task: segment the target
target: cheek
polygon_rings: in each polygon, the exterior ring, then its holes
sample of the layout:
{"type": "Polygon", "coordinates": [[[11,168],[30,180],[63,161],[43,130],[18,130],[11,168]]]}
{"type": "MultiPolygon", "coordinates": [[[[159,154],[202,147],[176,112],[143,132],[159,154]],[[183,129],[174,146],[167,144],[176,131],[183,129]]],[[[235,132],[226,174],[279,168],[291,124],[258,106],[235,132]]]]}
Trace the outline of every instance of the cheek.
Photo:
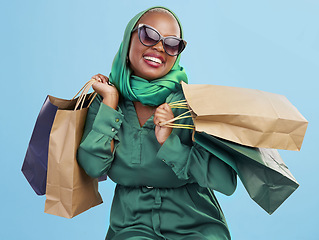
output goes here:
{"type": "Polygon", "coordinates": [[[171,57],[171,55],[167,60],[167,66],[170,70],[172,68],[177,58],[175,55],[175,57],[171,57]]]}
{"type": "Polygon", "coordinates": [[[131,63],[133,61],[133,57],[137,54],[134,53],[135,47],[134,48],[134,43],[132,40],[129,48],[129,52],[128,56],[131,63]]]}
{"type": "Polygon", "coordinates": [[[137,36],[137,35],[134,34],[131,39],[129,50],[129,58],[131,62],[137,55],[139,51],[140,43],[139,45],[139,40],[137,36]]]}
{"type": "Polygon", "coordinates": [[[140,61],[143,56],[144,51],[145,53],[146,47],[140,43],[138,39],[136,40],[138,41],[132,40],[131,43],[129,51],[129,55],[128,55],[130,63],[133,65],[137,65],[135,66],[137,67],[140,61]]]}

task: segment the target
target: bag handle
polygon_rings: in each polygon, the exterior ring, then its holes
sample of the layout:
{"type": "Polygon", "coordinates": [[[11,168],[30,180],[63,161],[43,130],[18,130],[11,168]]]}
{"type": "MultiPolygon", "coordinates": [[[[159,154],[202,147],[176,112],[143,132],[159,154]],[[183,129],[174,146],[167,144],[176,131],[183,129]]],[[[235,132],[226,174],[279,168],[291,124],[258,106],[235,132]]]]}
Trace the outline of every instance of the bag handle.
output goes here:
{"type": "MultiPolygon", "coordinates": [[[[194,125],[181,124],[173,123],[171,122],[182,119],[192,117],[192,115],[187,115],[186,114],[190,113],[190,114],[194,111],[190,110],[189,110],[185,112],[174,118],[164,122],[158,124],[161,126],[169,127],[174,128],[181,128],[194,130],[194,125]],[[185,114],[186,116],[184,116],[185,114]]],[[[169,103],[169,106],[172,108],[189,109],[188,106],[188,105],[186,100],[179,100],[181,101],[177,101],[169,103]]]]}
{"type": "MultiPolygon", "coordinates": [[[[86,83],[85,84],[76,94],[72,99],[73,101],[79,94],[79,96],[74,109],[75,111],[80,105],[80,110],[82,109],[85,101],[85,99],[87,95],[89,90],[92,86],[96,80],[92,78],[86,83]]],[[[89,99],[91,98],[91,99],[88,106],[89,107],[95,98],[97,94],[94,90],[89,96],[88,100],[89,99]]]]}

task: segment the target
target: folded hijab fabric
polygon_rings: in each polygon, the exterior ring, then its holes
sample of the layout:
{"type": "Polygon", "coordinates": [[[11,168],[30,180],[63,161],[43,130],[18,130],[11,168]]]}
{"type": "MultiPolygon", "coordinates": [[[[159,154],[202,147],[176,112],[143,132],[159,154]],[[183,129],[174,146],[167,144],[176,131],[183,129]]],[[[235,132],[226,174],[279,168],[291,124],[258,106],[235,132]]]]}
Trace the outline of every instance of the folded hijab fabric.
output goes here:
{"type": "Polygon", "coordinates": [[[160,78],[149,81],[140,77],[132,75],[132,71],[128,65],[127,60],[131,37],[131,33],[136,24],[145,13],[151,9],[158,8],[162,8],[167,10],[173,14],[177,21],[181,30],[181,38],[183,37],[181,23],[175,14],[170,10],[164,7],[153,7],[139,13],[130,20],[125,30],[123,40],[117,53],[113,61],[111,72],[109,78],[111,83],[115,85],[123,97],[132,101],[138,101],[145,105],[157,106],[165,102],[168,95],[172,92],[178,92],[181,88],[180,81],[188,82],[185,70],[179,65],[180,55],[176,59],[175,63],[169,73],[160,78]]]}

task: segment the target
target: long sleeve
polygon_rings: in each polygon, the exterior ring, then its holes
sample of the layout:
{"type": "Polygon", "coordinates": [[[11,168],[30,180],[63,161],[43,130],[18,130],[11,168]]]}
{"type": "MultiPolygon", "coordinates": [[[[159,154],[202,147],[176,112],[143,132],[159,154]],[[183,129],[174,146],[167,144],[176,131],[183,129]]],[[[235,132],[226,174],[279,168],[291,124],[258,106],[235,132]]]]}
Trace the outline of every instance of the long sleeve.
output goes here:
{"type": "Polygon", "coordinates": [[[113,160],[116,149],[119,143],[119,139],[117,135],[118,131],[121,126],[123,120],[123,116],[120,112],[113,109],[101,102],[101,98],[98,96],[93,102],[89,108],[86,120],[85,127],[80,146],[78,147],[77,158],[79,164],[86,172],[90,176],[96,178],[101,176],[107,174],[113,160]],[[114,149],[112,154],[111,147],[111,142],[114,138],[114,149]]]}
{"type": "Polygon", "coordinates": [[[200,146],[196,142],[191,146],[182,143],[178,135],[175,135],[174,130],[158,152],[157,157],[166,163],[174,171],[178,178],[184,180],[189,179],[195,181],[202,187],[207,187],[220,192],[226,195],[230,195],[235,191],[237,183],[237,176],[235,172],[232,168],[200,146]]]}

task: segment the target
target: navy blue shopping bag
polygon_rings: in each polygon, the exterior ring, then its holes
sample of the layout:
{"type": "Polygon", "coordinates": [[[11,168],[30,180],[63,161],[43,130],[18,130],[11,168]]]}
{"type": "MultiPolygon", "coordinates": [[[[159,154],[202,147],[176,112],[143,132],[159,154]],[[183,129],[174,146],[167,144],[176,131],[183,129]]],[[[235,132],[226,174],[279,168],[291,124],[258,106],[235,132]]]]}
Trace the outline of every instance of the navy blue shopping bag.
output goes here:
{"type": "Polygon", "coordinates": [[[47,167],[48,157],[49,139],[52,126],[58,107],[52,104],[49,99],[49,96],[47,96],[41,109],[37,119],[35,125],[26,153],[22,168],[22,172],[31,186],[38,195],[44,195],[46,191],[46,187],[47,167]]]}

